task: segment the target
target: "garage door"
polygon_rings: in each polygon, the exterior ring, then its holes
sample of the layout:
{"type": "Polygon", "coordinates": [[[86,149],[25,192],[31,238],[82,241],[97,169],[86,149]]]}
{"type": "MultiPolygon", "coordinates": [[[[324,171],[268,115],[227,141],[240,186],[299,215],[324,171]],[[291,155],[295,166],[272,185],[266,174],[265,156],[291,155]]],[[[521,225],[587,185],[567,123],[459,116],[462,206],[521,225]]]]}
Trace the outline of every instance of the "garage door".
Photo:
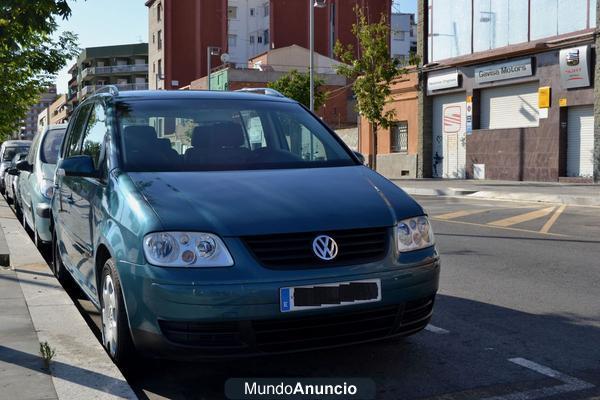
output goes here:
{"type": "Polygon", "coordinates": [[[433,177],[465,179],[466,155],[466,94],[463,92],[458,94],[435,96],[433,102],[433,119],[432,123],[433,127],[433,177]]]}
{"type": "Polygon", "coordinates": [[[518,85],[512,85],[486,89],[481,91],[481,101],[480,105],[481,109],[481,129],[505,129],[529,127],[539,127],[538,92],[538,82],[518,85]]]}
{"type": "Polygon", "coordinates": [[[594,125],[593,106],[582,106],[580,107],[570,107],[568,110],[568,133],[567,156],[567,175],[571,177],[593,177],[594,125]]]}

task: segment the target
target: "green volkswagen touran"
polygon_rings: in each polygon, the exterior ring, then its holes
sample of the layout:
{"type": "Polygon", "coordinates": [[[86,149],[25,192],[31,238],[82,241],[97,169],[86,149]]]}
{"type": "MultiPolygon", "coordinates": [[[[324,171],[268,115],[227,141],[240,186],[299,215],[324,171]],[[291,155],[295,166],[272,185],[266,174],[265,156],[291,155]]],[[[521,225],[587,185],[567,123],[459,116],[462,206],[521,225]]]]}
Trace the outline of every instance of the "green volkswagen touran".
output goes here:
{"type": "Polygon", "coordinates": [[[101,312],[103,345],[117,362],[122,362],[133,348],[155,357],[184,358],[250,355],[289,352],[354,344],[416,333],[428,325],[438,285],[440,262],[431,227],[423,208],[401,189],[370,169],[318,118],[296,102],[266,90],[266,94],[186,91],[123,92],[111,88],[84,101],[73,114],[61,149],[52,204],[55,273],[61,280],[70,275],[101,312]]]}

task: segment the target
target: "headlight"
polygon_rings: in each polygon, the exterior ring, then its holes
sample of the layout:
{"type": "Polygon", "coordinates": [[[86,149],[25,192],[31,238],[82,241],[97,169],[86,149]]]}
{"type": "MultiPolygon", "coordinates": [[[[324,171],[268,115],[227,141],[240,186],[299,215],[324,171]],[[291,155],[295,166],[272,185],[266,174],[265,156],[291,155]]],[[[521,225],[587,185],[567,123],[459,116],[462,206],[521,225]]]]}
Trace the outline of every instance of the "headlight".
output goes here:
{"type": "Polygon", "coordinates": [[[159,232],[146,235],[143,241],[143,246],[145,255],[149,263],[157,266],[168,267],[228,267],[233,265],[233,260],[223,241],[216,235],[208,233],[176,232],[159,232]]]}
{"type": "Polygon", "coordinates": [[[421,249],[435,245],[434,235],[427,217],[422,216],[401,221],[397,225],[396,231],[397,235],[397,244],[399,252],[407,252],[421,249]]]}
{"type": "Polygon", "coordinates": [[[54,185],[52,181],[44,180],[43,180],[40,185],[40,191],[42,195],[43,196],[47,199],[51,200],[54,192],[54,185]]]}

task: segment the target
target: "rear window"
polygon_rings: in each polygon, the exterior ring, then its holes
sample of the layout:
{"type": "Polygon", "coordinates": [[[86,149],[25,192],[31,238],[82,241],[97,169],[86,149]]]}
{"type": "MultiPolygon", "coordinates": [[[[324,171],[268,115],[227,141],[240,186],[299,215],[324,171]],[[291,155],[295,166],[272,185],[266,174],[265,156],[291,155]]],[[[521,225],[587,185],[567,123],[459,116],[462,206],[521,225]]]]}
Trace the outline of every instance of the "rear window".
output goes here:
{"type": "Polygon", "coordinates": [[[299,105],[294,103],[252,100],[180,99],[156,99],[117,103],[117,115],[121,139],[123,168],[127,171],[148,172],[177,171],[205,171],[304,168],[348,166],[357,164],[351,154],[326,127],[299,105]]]}
{"type": "Polygon", "coordinates": [[[57,164],[58,157],[63,139],[65,134],[66,129],[54,129],[47,132],[44,138],[42,144],[41,149],[40,159],[42,163],[53,164],[57,164]]]}
{"type": "Polygon", "coordinates": [[[15,156],[19,153],[27,153],[29,150],[29,146],[20,146],[16,147],[6,147],[2,156],[2,161],[12,161],[15,156]]]}

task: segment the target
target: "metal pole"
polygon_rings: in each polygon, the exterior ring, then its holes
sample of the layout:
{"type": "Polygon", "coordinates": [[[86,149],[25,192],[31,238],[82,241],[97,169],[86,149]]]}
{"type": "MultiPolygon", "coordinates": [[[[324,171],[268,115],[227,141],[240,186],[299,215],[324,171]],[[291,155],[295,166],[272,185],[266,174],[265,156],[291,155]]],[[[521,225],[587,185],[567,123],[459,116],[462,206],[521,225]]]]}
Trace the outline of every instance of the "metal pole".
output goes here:
{"type": "Polygon", "coordinates": [[[211,83],[210,78],[211,72],[211,55],[212,51],[211,46],[208,46],[207,49],[207,83],[208,91],[212,90],[211,89],[211,83]]]}
{"type": "Polygon", "coordinates": [[[310,36],[309,40],[310,48],[310,64],[309,68],[310,84],[310,110],[314,112],[314,11],[313,0],[308,0],[309,6],[309,28],[310,36]]]}

